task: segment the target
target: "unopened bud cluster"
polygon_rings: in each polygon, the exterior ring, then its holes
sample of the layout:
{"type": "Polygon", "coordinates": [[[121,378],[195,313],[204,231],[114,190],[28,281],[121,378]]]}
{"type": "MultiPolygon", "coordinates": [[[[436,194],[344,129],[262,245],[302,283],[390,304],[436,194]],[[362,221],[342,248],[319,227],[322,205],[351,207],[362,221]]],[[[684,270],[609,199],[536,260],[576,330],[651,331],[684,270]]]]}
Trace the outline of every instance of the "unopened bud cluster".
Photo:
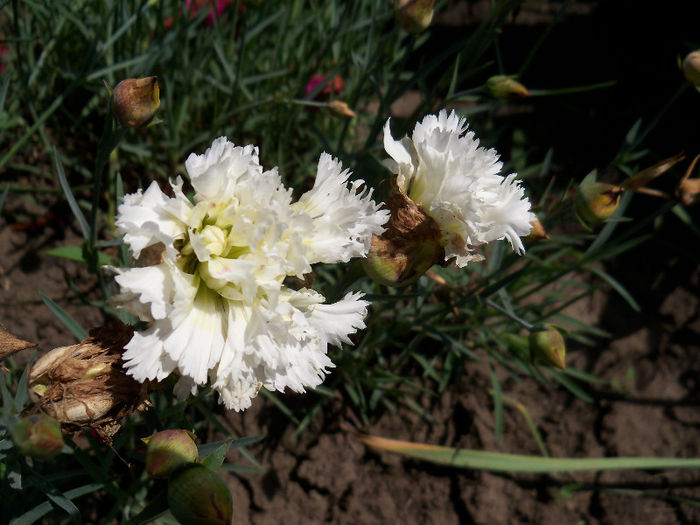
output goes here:
{"type": "Polygon", "coordinates": [[[146,460],[146,472],[153,478],[168,478],[167,500],[170,510],[181,525],[230,525],[233,513],[233,500],[228,488],[214,471],[199,462],[199,454],[194,434],[186,430],[178,429],[163,430],[142,440],[147,443],[146,460]]]}

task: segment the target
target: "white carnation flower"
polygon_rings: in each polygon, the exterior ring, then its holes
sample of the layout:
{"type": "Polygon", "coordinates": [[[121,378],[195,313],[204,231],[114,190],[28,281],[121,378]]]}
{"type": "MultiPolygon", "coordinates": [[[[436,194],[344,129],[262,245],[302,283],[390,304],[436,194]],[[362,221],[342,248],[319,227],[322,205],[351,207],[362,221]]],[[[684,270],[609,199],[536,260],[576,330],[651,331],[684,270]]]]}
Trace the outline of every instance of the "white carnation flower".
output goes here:
{"type": "Polygon", "coordinates": [[[350,343],[348,336],[363,328],[368,304],[359,293],[350,293],[337,303],[325,305],[323,296],[309,289],[293,290],[284,285],[285,277],[303,277],[316,262],[344,262],[367,254],[373,234],[380,234],[389,214],[371,199],[372,193],[360,180],[347,184],[349,172],[328,154],[321,155],[314,187],[293,204],[290,190],[284,187],[276,170],[262,171],[256,146],[236,147],[222,136],[202,155],[191,154],[185,165],[195,192],[193,203],[183,194],[181,178],[171,184],[174,197],[166,196],[154,181],[146,191],[127,195],[118,210],[117,227],[138,263],[160,249],[161,256],[144,267],[114,270],[122,292],[115,301],[151,325],[131,338],[123,355],[128,373],[138,380],[161,380],[177,370],[181,377],[174,391],[182,398],[209,380],[228,409],[241,410],[248,407],[261,386],[282,392],[287,387],[297,392],[319,385],[333,364],[327,355],[327,344],[350,343]]]}
{"type": "Polygon", "coordinates": [[[525,253],[520,237],[528,234],[536,217],[530,210],[530,204],[514,174],[504,177],[499,174],[502,166],[496,150],[481,148],[472,131],[467,132],[468,125],[466,119],[458,117],[454,111],[449,114],[444,109],[437,115],[429,115],[415,126],[412,136],[398,141],[392,138],[389,119],[384,126],[384,148],[391,158],[385,161],[386,166],[397,175],[397,187],[437,222],[442,233],[442,243],[445,248],[445,261],[455,257],[458,267],[464,267],[468,261],[482,259],[473,251],[474,247],[499,239],[507,239],[518,254],[525,253]]]}

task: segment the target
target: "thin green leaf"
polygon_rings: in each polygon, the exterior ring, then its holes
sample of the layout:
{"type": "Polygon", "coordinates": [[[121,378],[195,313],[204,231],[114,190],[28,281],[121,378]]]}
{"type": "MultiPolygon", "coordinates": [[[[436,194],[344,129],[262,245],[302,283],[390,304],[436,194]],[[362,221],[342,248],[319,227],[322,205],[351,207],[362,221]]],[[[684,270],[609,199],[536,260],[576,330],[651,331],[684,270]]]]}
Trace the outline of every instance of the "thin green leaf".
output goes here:
{"type": "MultiPolygon", "coordinates": [[[[10,525],[30,525],[36,522],[53,509],[53,507],[50,502],[47,501],[40,504],[33,509],[15,519],[10,522],[10,525]]],[[[104,486],[100,483],[92,483],[65,492],[61,495],[69,501],[98,490],[104,486]]]]}
{"type": "MultiPolygon", "coordinates": [[[[55,257],[62,258],[79,262],[85,262],[83,247],[77,246],[62,246],[43,252],[47,255],[55,257]]],[[[98,252],[98,264],[101,266],[115,264],[116,261],[110,256],[102,252],[98,252]]]]}
{"type": "Polygon", "coordinates": [[[149,523],[152,523],[163,514],[168,511],[169,507],[167,497],[167,491],[163,490],[151,500],[141,512],[128,521],[128,525],[145,525],[149,523]]]}
{"type": "Polygon", "coordinates": [[[15,411],[18,413],[22,411],[29,398],[27,383],[28,372],[31,365],[31,361],[33,361],[33,356],[30,361],[30,365],[25,366],[22,374],[18,382],[14,400],[15,411]]]}
{"type": "Polygon", "coordinates": [[[9,87],[10,79],[10,75],[5,75],[4,82],[3,80],[2,88],[0,88],[0,115],[1,117],[4,111],[4,106],[9,87]]]}
{"type": "Polygon", "coordinates": [[[9,192],[9,186],[6,186],[1,195],[0,196],[0,213],[1,215],[3,209],[6,198],[9,192]]]}
{"type": "Polygon", "coordinates": [[[550,368],[549,373],[558,381],[568,390],[577,397],[587,403],[592,403],[593,399],[577,385],[571,380],[565,376],[557,370],[550,368]]]}
{"type": "Polygon", "coordinates": [[[375,436],[358,434],[358,438],[367,445],[383,450],[434,463],[468,469],[513,473],[549,473],[617,470],[654,470],[700,468],[700,458],[640,457],[571,458],[556,458],[504,453],[439,446],[388,439],[375,436]]]}
{"type": "Polygon", "coordinates": [[[88,337],[88,333],[85,329],[57,304],[43,293],[39,292],[39,296],[46,305],[52,312],[76,338],[80,341],[88,337]]]}
{"type": "Polygon", "coordinates": [[[641,311],[641,307],[632,296],[625,288],[622,284],[606,272],[593,267],[586,267],[585,269],[604,280],[606,282],[629,304],[631,308],[638,312],[641,311]]]}
{"type": "Polygon", "coordinates": [[[224,461],[229,448],[229,443],[225,442],[201,459],[201,464],[213,471],[216,472],[220,467],[224,461]]]}
{"type": "Polygon", "coordinates": [[[84,239],[87,239],[89,235],[89,226],[80,208],[73,195],[68,182],[65,176],[62,165],[57,153],[54,148],[52,152],[54,157],[55,166],[61,187],[67,200],[72,212],[80,227],[84,239]]]}
{"type": "Polygon", "coordinates": [[[494,412],[495,432],[496,440],[500,443],[503,431],[503,401],[502,392],[499,379],[493,367],[490,367],[490,372],[492,384],[492,395],[494,403],[494,412]]]}
{"type": "Polygon", "coordinates": [[[263,387],[260,390],[264,397],[268,399],[282,412],[293,422],[297,425],[300,423],[298,419],[288,407],[272,392],[263,387]]]}

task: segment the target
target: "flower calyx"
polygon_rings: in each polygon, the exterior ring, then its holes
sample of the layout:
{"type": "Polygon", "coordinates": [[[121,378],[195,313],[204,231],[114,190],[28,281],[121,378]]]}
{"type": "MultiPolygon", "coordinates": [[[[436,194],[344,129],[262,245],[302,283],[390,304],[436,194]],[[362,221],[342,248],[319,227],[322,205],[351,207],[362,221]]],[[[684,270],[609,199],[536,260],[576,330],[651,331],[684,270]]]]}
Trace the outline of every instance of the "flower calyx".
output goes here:
{"type": "Polygon", "coordinates": [[[373,235],[371,248],[367,257],[362,262],[366,272],[372,279],[381,284],[396,286],[408,285],[422,275],[434,264],[443,264],[445,257],[445,251],[441,241],[441,234],[439,226],[435,220],[424,211],[422,207],[410,199],[391,178],[391,192],[387,207],[391,214],[384,231],[381,235],[373,235]]]}

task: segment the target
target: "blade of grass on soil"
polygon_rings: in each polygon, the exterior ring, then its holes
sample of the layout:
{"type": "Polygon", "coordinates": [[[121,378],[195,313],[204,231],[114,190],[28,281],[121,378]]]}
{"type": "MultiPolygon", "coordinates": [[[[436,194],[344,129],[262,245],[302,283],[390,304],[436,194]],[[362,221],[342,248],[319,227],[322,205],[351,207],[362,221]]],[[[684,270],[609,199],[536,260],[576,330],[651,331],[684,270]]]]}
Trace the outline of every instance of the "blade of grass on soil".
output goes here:
{"type": "Polygon", "coordinates": [[[438,464],[470,469],[512,473],[546,473],[637,469],[642,470],[654,470],[684,468],[700,468],[700,458],[636,457],[570,458],[563,458],[532,456],[447,447],[396,440],[356,433],[357,438],[365,444],[375,448],[438,464]]]}

